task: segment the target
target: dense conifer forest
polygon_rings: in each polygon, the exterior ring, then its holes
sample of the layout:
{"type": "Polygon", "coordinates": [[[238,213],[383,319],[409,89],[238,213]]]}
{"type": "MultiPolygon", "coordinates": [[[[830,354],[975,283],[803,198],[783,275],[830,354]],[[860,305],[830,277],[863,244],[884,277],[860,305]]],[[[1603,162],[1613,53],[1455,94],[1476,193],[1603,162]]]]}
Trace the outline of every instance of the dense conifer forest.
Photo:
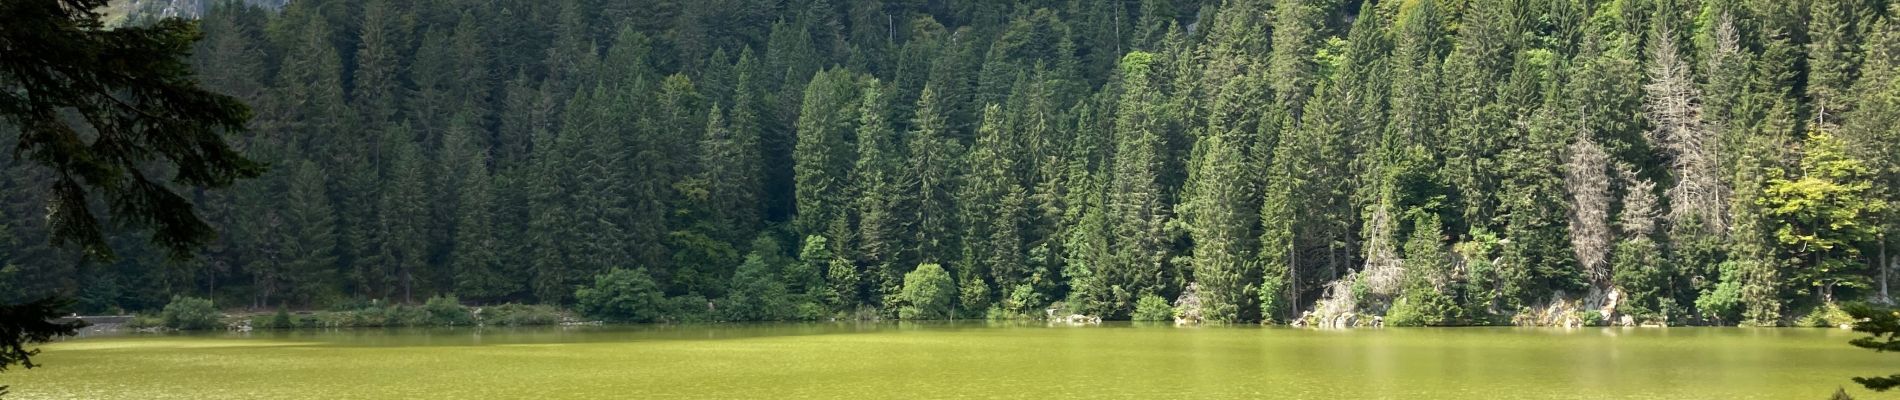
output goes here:
{"type": "MultiPolygon", "coordinates": [[[[180,295],[213,299],[221,308],[318,309],[453,296],[465,304],[551,303],[628,321],[725,321],[848,318],[1030,318],[1074,314],[1109,318],[1332,324],[1348,313],[1406,325],[1549,324],[1627,316],[1637,323],[1789,325],[1833,312],[1833,301],[1887,300],[1890,271],[1900,259],[1900,112],[1900,5],[1881,0],[1040,0],[1024,1],[630,0],[292,0],[280,10],[223,2],[204,9],[192,61],[203,86],[250,103],[256,117],[229,142],[270,169],[231,188],[188,192],[219,236],[187,261],[170,256],[138,229],[108,230],[109,250],[82,251],[49,239],[49,172],[9,154],[0,158],[0,299],[12,304],[53,293],[73,297],[82,312],[153,311],[180,295]]],[[[17,148],[18,134],[0,131],[0,148],[17,148]]]]}

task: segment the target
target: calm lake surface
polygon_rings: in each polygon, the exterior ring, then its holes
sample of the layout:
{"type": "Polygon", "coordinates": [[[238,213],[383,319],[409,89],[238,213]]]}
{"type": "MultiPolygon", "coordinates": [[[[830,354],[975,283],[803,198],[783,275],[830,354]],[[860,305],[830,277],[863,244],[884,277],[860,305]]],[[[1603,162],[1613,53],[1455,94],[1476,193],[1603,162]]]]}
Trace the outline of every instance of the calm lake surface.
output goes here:
{"type": "MultiPolygon", "coordinates": [[[[387,399],[800,398],[1040,398],[1581,399],[1825,399],[1837,387],[1854,385],[1847,377],[1900,373],[1900,354],[1878,354],[1844,344],[1858,334],[1834,329],[1625,328],[1553,329],[1495,328],[1381,329],[1330,331],[1258,327],[1184,328],[1113,325],[1082,328],[941,323],[937,324],[815,324],[311,331],[171,336],[147,335],[77,339],[44,347],[40,369],[8,371],[0,383],[13,385],[12,399],[387,399]]],[[[1851,389],[1858,399],[1900,398],[1851,389]]]]}

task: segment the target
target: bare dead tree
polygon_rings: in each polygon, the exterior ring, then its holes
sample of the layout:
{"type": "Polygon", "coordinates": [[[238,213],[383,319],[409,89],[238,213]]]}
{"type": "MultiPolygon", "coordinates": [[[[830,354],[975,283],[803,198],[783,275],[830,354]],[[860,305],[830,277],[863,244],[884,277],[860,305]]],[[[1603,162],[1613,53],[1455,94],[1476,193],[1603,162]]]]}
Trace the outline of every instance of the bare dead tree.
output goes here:
{"type": "Polygon", "coordinates": [[[1609,227],[1612,196],[1610,192],[1612,182],[1608,173],[1610,156],[1591,138],[1591,132],[1586,128],[1578,130],[1577,137],[1569,147],[1566,155],[1565,186],[1573,206],[1569,223],[1570,236],[1576,258],[1585,271],[1591,283],[1596,286],[1607,288],[1611,274],[1607,262],[1613,239],[1609,227]]]}
{"type": "Polygon", "coordinates": [[[1658,198],[1654,194],[1656,185],[1653,181],[1641,177],[1627,165],[1619,165],[1618,174],[1625,184],[1626,192],[1623,201],[1623,210],[1618,216],[1618,227],[1624,235],[1633,237],[1652,235],[1655,230],[1658,198]]]}
{"type": "MultiPolygon", "coordinates": [[[[1401,260],[1394,239],[1396,228],[1391,205],[1386,201],[1380,201],[1366,217],[1365,230],[1366,236],[1364,248],[1366,260],[1362,270],[1370,272],[1375,271],[1396,270],[1390,273],[1397,274],[1397,270],[1402,270],[1401,260]]],[[[1396,294],[1396,283],[1392,288],[1380,287],[1391,293],[1380,294],[1396,294]]]]}
{"type": "Polygon", "coordinates": [[[1671,168],[1677,179],[1677,184],[1668,191],[1667,195],[1671,203],[1669,220],[1678,223],[1694,218],[1700,219],[1711,232],[1722,232],[1727,230],[1727,219],[1723,209],[1727,206],[1728,188],[1722,184],[1719,166],[1720,142],[1715,137],[1714,130],[1704,123],[1700,92],[1696,86],[1687,62],[1681,55],[1671,26],[1658,26],[1656,37],[1649,42],[1654,61],[1649,72],[1650,82],[1645,85],[1645,107],[1648,117],[1656,126],[1645,135],[1651,143],[1665,150],[1671,161],[1671,168]]]}

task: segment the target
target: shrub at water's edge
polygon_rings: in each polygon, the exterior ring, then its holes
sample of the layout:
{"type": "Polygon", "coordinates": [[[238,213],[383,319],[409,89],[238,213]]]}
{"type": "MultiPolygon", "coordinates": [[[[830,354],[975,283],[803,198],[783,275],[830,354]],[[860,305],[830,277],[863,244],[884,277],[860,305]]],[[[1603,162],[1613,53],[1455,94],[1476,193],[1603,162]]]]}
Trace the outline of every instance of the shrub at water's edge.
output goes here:
{"type": "Polygon", "coordinates": [[[569,320],[565,311],[556,306],[507,303],[493,306],[472,307],[461,304],[455,296],[438,296],[430,298],[421,306],[372,302],[329,310],[294,312],[281,308],[272,313],[241,313],[228,315],[217,309],[209,300],[187,297],[178,297],[159,314],[136,316],[123,327],[139,331],[175,330],[250,329],[353,328],[397,327],[514,326],[553,325],[569,320]]]}
{"type": "Polygon", "coordinates": [[[1836,303],[1829,302],[1818,306],[1809,313],[1796,321],[1793,326],[1821,328],[1841,327],[1845,328],[1854,326],[1856,318],[1848,313],[1843,307],[1836,303]]]}
{"type": "Polygon", "coordinates": [[[631,270],[616,269],[595,278],[593,286],[582,288],[574,293],[582,315],[610,322],[649,322],[657,320],[665,303],[664,296],[645,268],[631,270]]]}
{"type": "Polygon", "coordinates": [[[184,330],[203,330],[221,327],[221,314],[215,307],[210,300],[199,298],[177,296],[161,311],[160,318],[162,326],[173,329],[184,330]]]}
{"type": "Polygon", "coordinates": [[[500,305],[481,308],[479,315],[481,321],[486,325],[513,326],[553,325],[561,322],[564,313],[557,307],[546,305],[536,305],[509,303],[500,305]]]}
{"type": "Polygon", "coordinates": [[[947,319],[953,314],[953,305],[958,293],[958,288],[945,270],[939,264],[923,264],[904,276],[903,288],[898,297],[900,318],[908,320],[923,319],[947,319]]]}
{"type": "Polygon", "coordinates": [[[1131,315],[1131,320],[1141,322],[1154,322],[1171,320],[1174,316],[1173,306],[1171,306],[1165,298],[1151,294],[1142,296],[1137,300],[1135,310],[1131,315]]]}

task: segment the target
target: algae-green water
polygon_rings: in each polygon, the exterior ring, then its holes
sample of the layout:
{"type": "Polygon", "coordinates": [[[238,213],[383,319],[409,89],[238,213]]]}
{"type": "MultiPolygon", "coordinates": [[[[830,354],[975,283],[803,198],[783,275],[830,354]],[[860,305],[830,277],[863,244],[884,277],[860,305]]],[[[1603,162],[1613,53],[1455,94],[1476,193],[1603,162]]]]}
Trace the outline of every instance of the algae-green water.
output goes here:
{"type": "Polygon", "coordinates": [[[1057,327],[969,324],[786,324],[742,325],[393,330],[380,329],[95,337],[44,345],[40,368],[0,373],[0,383],[13,385],[11,399],[631,399],[680,398],[819,399],[848,398],[1030,398],[1543,399],[1824,399],[1840,386],[1861,399],[1896,398],[1856,389],[1850,377],[1900,372],[1900,354],[1878,354],[1844,344],[1858,334],[1834,329],[1640,328],[1537,329],[1477,328],[1318,330],[1249,327],[1187,328],[1130,326],[1057,327]]]}

